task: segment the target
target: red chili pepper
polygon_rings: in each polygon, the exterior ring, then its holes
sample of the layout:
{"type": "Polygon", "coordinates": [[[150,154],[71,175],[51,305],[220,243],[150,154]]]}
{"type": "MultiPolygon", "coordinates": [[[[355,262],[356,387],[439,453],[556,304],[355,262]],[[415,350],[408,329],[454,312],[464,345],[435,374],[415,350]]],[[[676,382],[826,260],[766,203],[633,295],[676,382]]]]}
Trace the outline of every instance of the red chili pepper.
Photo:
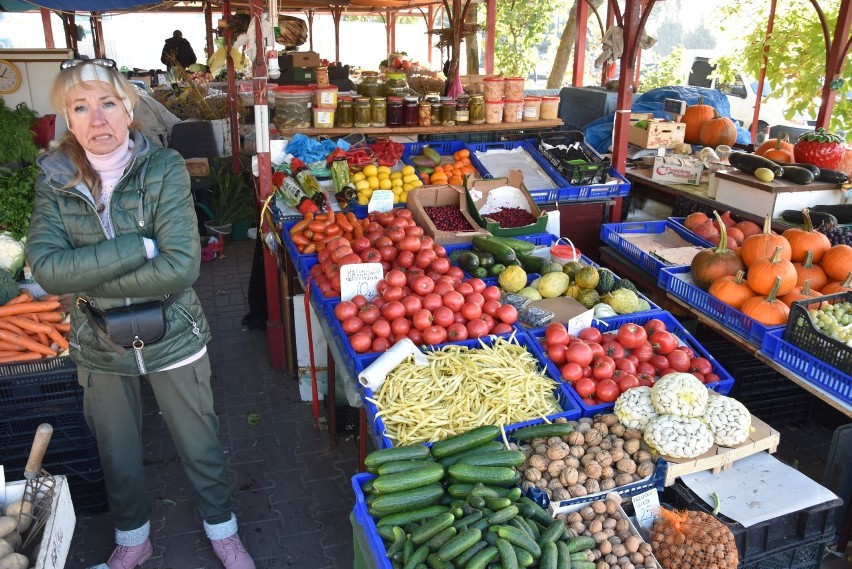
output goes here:
{"type": "Polygon", "coordinates": [[[280,187],[284,184],[285,174],[281,172],[275,172],[272,176],[272,182],[275,187],[280,187]]]}

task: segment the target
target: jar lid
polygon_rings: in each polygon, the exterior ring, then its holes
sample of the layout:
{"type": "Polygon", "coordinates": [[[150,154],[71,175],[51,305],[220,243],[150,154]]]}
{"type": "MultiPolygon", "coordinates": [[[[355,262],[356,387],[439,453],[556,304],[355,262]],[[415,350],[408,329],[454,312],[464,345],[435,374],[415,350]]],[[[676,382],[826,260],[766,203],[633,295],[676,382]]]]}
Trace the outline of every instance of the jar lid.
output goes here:
{"type": "Polygon", "coordinates": [[[367,104],[371,103],[370,102],[370,98],[368,97],[357,97],[355,100],[356,103],[367,104]]]}
{"type": "Polygon", "coordinates": [[[514,77],[506,77],[505,80],[508,81],[524,81],[524,78],[520,76],[516,76],[514,77]]]}
{"type": "Polygon", "coordinates": [[[396,96],[392,96],[387,98],[388,102],[401,103],[403,102],[403,97],[396,96]]]}
{"type": "Polygon", "coordinates": [[[484,95],[480,94],[472,94],[470,97],[470,99],[484,99],[484,95]]]}
{"type": "Polygon", "coordinates": [[[372,97],[372,101],[377,102],[384,102],[386,101],[386,97],[372,97]]]}
{"type": "Polygon", "coordinates": [[[405,102],[417,103],[419,101],[419,97],[415,96],[407,96],[403,98],[405,102]]]}
{"type": "Polygon", "coordinates": [[[386,74],[387,78],[398,79],[405,79],[405,73],[399,72],[396,72],[392,73],[388,73],[386,74]]]}
{"type": "Polygon", "coordinates": [[[314,89],[318,91],[338,91],[338,87],[335,85],[330,85],[322,87],[317,86],[313,85],[314,89]]]}
{"type": "Polygon", "coordinates": [[[558,100],[561,98],[558,96],[549,95],[545,95],[540,98],[543,100],[547,100],[549,101],[558,100]]]}
{"type": "Polygon", "coordinates": [[[504,81],[504,78],[501,76],[486,76],[484,79],[485,82],[493,82],[504,81]]]}
{"type": "Polygon", "coordinates": [[[541,101],[542,98],[537,96],[530,96],[528,97],[524,97],[524,101],[527,102],[537,102],[541,101]]]}
{"type": "Polygon", "coordinates": [[[374,77],[378,77],[379,73],[376,71],[362,71],[361,74],[363,76],[374,77]]]}
{"type": "Polygon", "coordinates": [[[442,102],[454,102],[455,100],[454,98],[450,97],[441,97],[440,100],[442,102]]]}
{"type": "Polygon", "coordinates": [[[338,103],[347,103],[345,102],[351,103],[353,102],[353,98],[349,96],[341,96],[339,97],[338,98],[338,103]]]}

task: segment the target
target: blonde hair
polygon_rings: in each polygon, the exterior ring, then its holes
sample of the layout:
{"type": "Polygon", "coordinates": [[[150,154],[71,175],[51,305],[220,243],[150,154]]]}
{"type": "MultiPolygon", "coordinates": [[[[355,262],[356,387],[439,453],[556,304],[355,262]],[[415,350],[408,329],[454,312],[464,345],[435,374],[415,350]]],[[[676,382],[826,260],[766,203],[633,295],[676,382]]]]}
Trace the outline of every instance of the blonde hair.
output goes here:
{"type": "MultiPolygon", "coordinates": [[[[83,149],[72,132],[68,129],[61,139],[56,150],[65,154],[76,169],[76,173],[63,188],[73,187],[82,182],[89,188],[95,201],[99,198],[101,187],[100,177],[90,164],[83,149]]],[[[83,63],[74,67],[61,70],[53,84],[50,93],[50,99],[54,109],[68,120],[66,104],[66,95],[71,88],[80,83],[84,84],[89,80],[84,78],[83,70],[88,66],[97,65],[92,63],[83,63]]],[[[108,79],[107,83],[117,98],[124,103],[130,116],[138,101],[135,87],[128,82],[124,75],[120,74],[117,70],[98,66],[98,77],[108,79]],[[105,78],[102,71],[107,72],[105,78]]],[[[139,124],[134,122],[129,126],[130,131],[138,130],[139,124]]],[[[85,76],[91,76],[87,69],[85,76]]]]}

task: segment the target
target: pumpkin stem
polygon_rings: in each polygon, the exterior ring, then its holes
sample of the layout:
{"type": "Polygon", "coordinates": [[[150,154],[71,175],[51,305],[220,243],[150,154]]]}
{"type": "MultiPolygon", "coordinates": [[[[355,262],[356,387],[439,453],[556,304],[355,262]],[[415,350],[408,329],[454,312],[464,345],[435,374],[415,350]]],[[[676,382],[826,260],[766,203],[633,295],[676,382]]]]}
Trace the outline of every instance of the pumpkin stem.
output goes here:
{"type": "Polygon", "coordinates": [[[770,259],[770,262],[774,264],[775,263],[779,263],[781,260],[780,256],[782,251],[782,247],[781,246],[777,246],[773,254],[770,259]]]}
{"type": "Polygon", "coordinates": [[[852,287],[852,271],[850,271],[845,280],[842,284],[842,287],[852,287]]]}
{"type": "Polygon", "coordinates": [[[806,253],[805,259],[803,263],[802,264],[802,268],[809,269],[813,268],[813,251],[809,249],[806,253]]]}
{"type": "Polygon", "coordinates": [[[803,284],[803,286],[801,290],[802,294],[806,296],[810,296],[811,292],[810,285],[810,279],[806,279],[803,284]]]}
{"type": "Polygon", "coordinates": [[[809,214],[809,210],[807,207],[802,210],[803,217],[804,219],[803,230],[807,232],[813,232],[814,230],[812,222],[809,214]]]}
{"type": "Polygon", "coordinates": [[[745,273],[744,271],[740,270],[735,274],[734,278],[734,282],[737,284],[742,284],[745,273]]]}
{"type": "Polygon", "coordinates": [[[713,213],[717,220],[719,226],[720,238],[719,242],[715,250],[716,253],[724,253],[727,249],[727,231],[726,226],[718,212],[714,210],[713,213]]]}
{"type": "Polygon", "coordinates": [[[782,150],[782,145],[781,147],[782,140],[780,137],[776,137],[775,141],[775,145],[774,149],[779,151],[782,150]]]}
{"type": "Polygon", "coordinates": [[[781,276],[777,276],[774,284],[769,294],[766,298],[766,302],[773,303],[777,302],[777,294],[779,290],[782,280],[781,276]]]}
{"type": "Polygon", "coordinates": [[[764,222],[763,233],[767,235],[771,235],[772,234],[771,225],[771,216],[767,215],[765,218],[764,222]]]}

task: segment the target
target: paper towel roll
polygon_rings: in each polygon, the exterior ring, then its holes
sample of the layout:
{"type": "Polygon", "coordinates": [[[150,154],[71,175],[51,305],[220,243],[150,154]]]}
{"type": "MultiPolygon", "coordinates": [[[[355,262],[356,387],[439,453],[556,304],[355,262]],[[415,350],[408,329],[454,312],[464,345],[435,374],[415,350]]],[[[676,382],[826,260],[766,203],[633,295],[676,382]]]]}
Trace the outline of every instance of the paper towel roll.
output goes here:
{"type": "Polygon", "coordinates": [[[403,338],[395,344],[358,375],[359,383],[363,386],[370,389],[375,392],[379,389],[385,380],[387,375],[409,356],[413,354],[416,365],[428,365],[428,361],[425,356],[415,344],[408,338],[403,338]]]}

